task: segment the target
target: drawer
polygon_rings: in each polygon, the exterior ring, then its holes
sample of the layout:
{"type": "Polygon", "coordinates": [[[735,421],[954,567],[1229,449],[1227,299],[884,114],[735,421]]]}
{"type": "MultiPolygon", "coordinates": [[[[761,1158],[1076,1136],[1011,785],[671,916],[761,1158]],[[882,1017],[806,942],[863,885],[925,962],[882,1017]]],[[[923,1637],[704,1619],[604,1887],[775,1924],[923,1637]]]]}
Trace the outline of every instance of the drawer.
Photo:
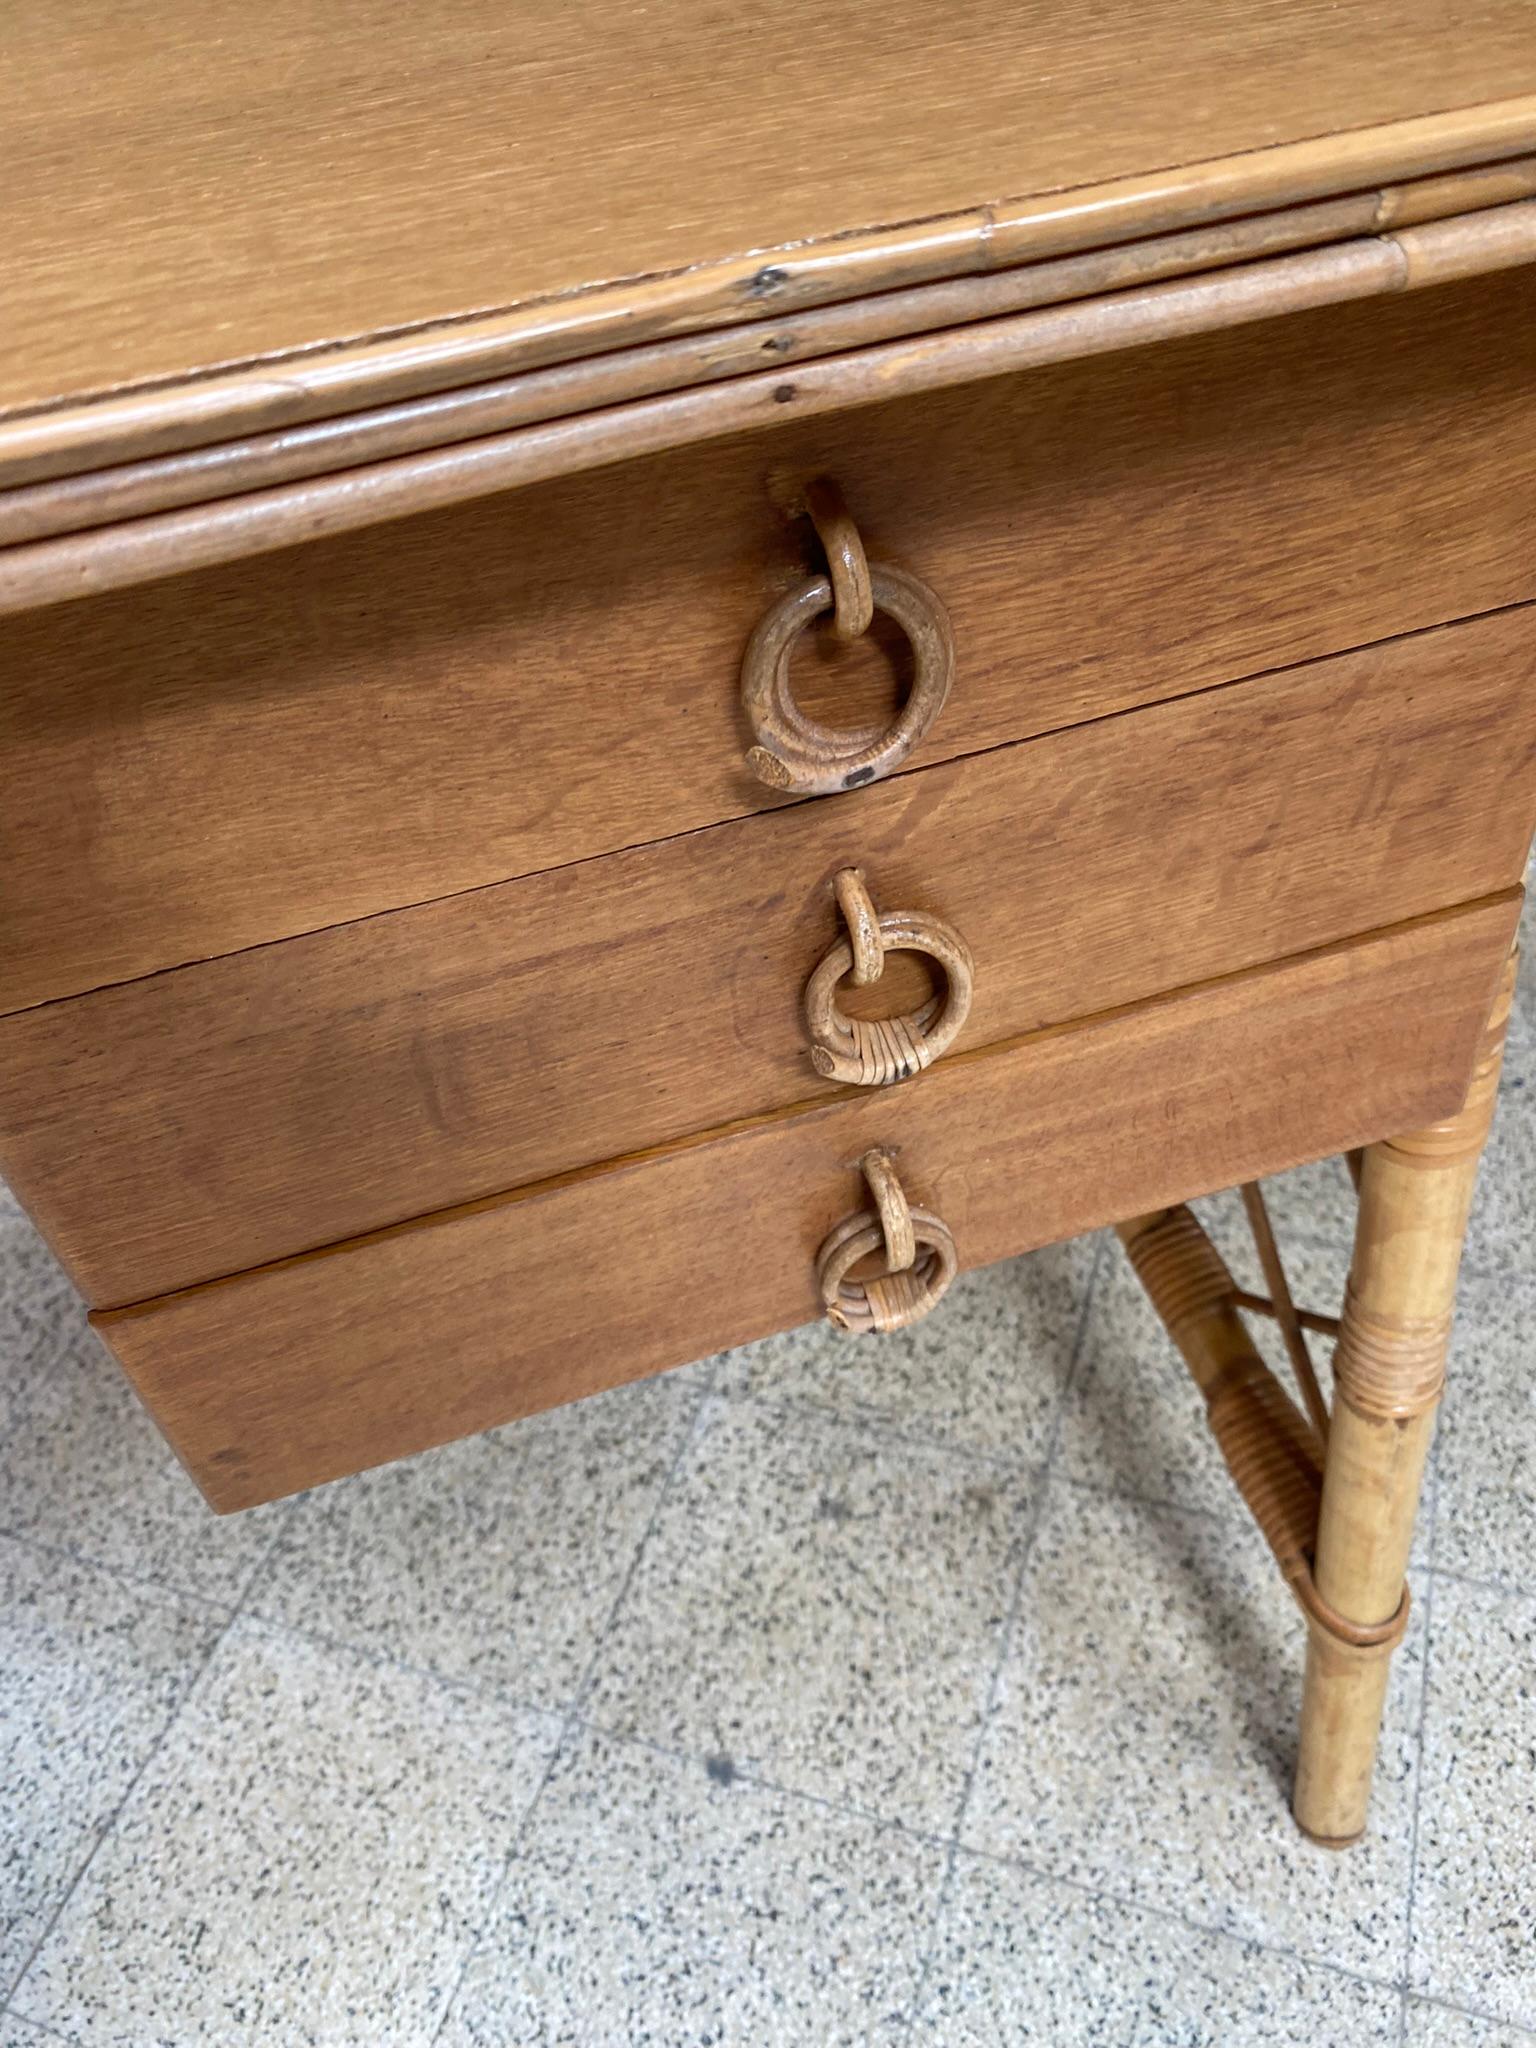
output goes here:
{"type": "MultiPolygon", "coordinates": [[[[934,913],[958,930],[976,961],[975,998],[959,1044],[981,1046],[1498,891],[1520,880],[1536,807],[1536,612],[1512,612],[1182,698],[848,794],[181,970],[0,1020],[0,1165],[93,1302],[120,1304],[833,1091],[811,1068],[798,998],[810,971],[841,931],[830,879],[843,866],[862,866],[881,909],[934,913]]],[[[898,954],[864,1006],[889,1015],[925,994],[914,956],[898,954]]]]}
{"type": "Polygon", "coordinates": [[[1128,1215],[1450,1114],[1462,1097],[1519,909],[1517,893],[987,1052],[941,1062],[914,1088],[851,1097],[463,1208],[94,1320],[215,1508],[237,1509],[805,1321],[818,1312],[812,1262],[825,1232],[862,1201],[854,1162],[874,1144],[892,1147],[909,1197],[936,1210],[953,1231],[962,1266],[977,1265],[1128,1215]]]}
{"type": "MultiPolygon", "coordinates": [[[[958,667],[949,702],[911,764],[933,763],[1536,596],[1536,379],[1509,340],[1536,325],[1536,273],[1519,271],[1438,291],[1301,315],[902,400],[660,456],[275,555],[0,621],[0,1011],[20,1007],[721,823],[782,802],[747,772],[737,676],[747,635],[765,608],[806,574],[808,530],[776,509],[786,481],[826,472],[840,479],[873,557],[919,575],[939,594],[953,622],[958,667]]],[[[854,721],[889,703],[902,678],[899,651],[877,634],[849,649],[805,647],[794,680],[812,709],[854,721]]]]}

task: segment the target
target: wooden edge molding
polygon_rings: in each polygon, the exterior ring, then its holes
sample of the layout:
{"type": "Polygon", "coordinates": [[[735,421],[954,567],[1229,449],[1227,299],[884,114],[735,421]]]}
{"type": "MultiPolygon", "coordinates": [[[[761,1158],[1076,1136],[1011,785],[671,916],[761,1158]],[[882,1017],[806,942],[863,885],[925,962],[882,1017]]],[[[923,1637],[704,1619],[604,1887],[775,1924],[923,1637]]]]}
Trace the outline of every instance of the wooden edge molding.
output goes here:
{"type": "Polygon", "coordinates": [[[814,360],[794,361],[759,329],[737,329],[728,344],[752,363],[771,352],[774,368],[723,367],[713,350],[690,341],[681,351],[696,373],[691,388],[675,389],[678,365],[650,349],[546,374],[509,382],[479,405],[532,408],[530,423],[487,432],[487,414],[469,418],[475,395],[460,395],[454,431],[477,437],[369,461],[357,459],[372,432],[438,433],[413,407],[398,407],[384,430],[374,418],[332,424],[327,452],[331,464],[350,455],[356,464],[279,482],[293,437],[260,437],[233,451],[143,464],[62,487],[0,494],[0,532],[16,539],[0,549],[0,615],[80,597],[322,538],[482,496],[727,435],[1031,368],[1328,305],[1415,289],[1536,261],[1536,197],[1208,271],[998,313],[1017,278],[970,280],[945,286],[949,326],[906,332],[911,306],[857,305],[822,317],[814,360]],[[247,482],[242,494],[219,497],[215,457],[223,453],[247,482]],[[26,532],[51,518],[65,525],[96,517],[110,522],[33,539],[26,532]],[[629,375],[654,395],[616,402],[629,375]],[[857,346],[859,332],[887,333],[893,321],[899,337],[857,346]],[[172,509],[143,510],[163,490],[172,509]]]}
{"type": "Polygon", "coordinates": [[[13,546],[257,490],[528,425],[818,359],[888,341],[1210,271],[1359,236],[1536,197],[1536,155],[1496,167],[1313,203],[969,277],[919,284],[786,317],[748,320],[699,334],[634,346],[385,405],[0,491],[0,547],[13,546]]]}
{"type": "MultiPolygon", "coordinates": [[[[751,319],[700,334],[638,345],[321,420],[0,491],[0,545],[11,546],[545,421],[805,362],[878,343],[1341,240],[1371,228],[1377,195],[1365,194],[977,276],[914,285],[868,298],[776,317],[751,319]]],[[[1522,160],[1529,191],[1536,195],[1536,158],[1522,160]]]]}
{"type": "Polygon", "coordinates": [[[940,280],[974,276],[1349,193],[1373,204],[1373,217],[1359,225],[1383,227],[1493,205],[1531,190],[1500,167],[1536,149],[1536,95],[1523,95],[1058,192],[996,202],[932,220],[869,229],[708,262],[674,273],[599,285],[490,313],[347,340],[0,417],[0,485],[35,481],[335,416],[641,343],[736,325],[746,316],[773,316],[940,280]]]}

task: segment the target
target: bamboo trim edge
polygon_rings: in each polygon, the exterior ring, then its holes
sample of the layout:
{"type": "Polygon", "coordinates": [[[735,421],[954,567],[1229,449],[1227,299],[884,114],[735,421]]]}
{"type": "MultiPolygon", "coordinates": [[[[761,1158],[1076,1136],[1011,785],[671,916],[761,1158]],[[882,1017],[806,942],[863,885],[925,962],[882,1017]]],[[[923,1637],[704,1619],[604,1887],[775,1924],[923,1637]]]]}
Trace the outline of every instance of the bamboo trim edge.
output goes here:
{"type": "Polygon", "coordinates": [[[1063,361],[1357,299],[1385,296],[1536,261],[1536,197],[1291,254],[946,328],[807,362],[560,418],[239,495],[0,550],[0,614],[29,609],[314,540],[490,494],[735,433],[1063,361]]]}
{"type": "MultiPolygon", "coordinates": [[[[981,202],[957,213],[840,233],[700,262],[679,271],[585,286],[541,299],[378,329],[373,334],[321,340],[305,348],[188,370],[183,376],[93,392],[0,415],[0,475],[8,484],[213,442],[238,433],[350,412],[390,399],[452,388],[509,370],[572,360],[639,340],[698,333],[739,320],[744,310],[791,311],[934,279],[959,277],[1378,186],[1417,186],[1419,198],[1376,192],[1378,229],[1429,216],[1413,209],[1446,172],[1497,177],[1500,164],[1536,148],[1536,94],[1526,94],[1136,173],[1101,183],[981,202]]],[[[1496,190],[1439,209],[1465,211],[1514,194],[1496,190]]]]}

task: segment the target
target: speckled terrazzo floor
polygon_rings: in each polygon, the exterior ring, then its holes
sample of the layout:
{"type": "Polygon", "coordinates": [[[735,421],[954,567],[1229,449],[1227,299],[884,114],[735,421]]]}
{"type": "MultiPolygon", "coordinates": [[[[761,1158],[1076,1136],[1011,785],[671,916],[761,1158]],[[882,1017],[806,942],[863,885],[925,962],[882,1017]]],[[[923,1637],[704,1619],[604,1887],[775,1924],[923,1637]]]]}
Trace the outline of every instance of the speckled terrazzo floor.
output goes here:
{"type": "MultiPolygon", "coordinates": [[[[1286,1815],[1301,1653],[1299,1626],[1199,1427],[1195,1403],[1146,1309],[1102,1239],[1061,1247],[966,1280],[928,1326],[876,1346],[808,1330],[237,1520],[209,1518],[95,1344],[50,1258],[0,1194],[0,2048],[258,2043],[301,2048],[1079,2043],[1510,2048],[1536,2031],[1536,973],[1518,1009],[1500,1119],[1474,1223],[1452,1377],[1419,1544],[1415,1624],[1396,1669],[1370,1842],[1340,1858],[1302,1843],[1286,1815]]],[[[1277,1183],[1274,1197],[1301,1286],[1323,1300],[1338,1290],[1351,1202],[1341,1170],[1326,1165],[1277,1183]]],[[[1235,1205],[1207,1212],[1240,1263],[1235,1205]]]]}

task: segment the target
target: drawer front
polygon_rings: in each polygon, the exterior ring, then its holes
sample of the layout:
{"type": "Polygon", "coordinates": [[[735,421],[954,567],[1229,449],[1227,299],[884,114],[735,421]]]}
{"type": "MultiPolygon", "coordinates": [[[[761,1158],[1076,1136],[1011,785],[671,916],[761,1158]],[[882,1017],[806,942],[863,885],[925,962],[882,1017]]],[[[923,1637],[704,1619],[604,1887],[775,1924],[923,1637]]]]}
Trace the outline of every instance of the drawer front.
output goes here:
{"type": "Polygon", "coordinates": [[[864,1200],[854,1162],[873,1145],[894,1147],[907,1193],[942,1216],[969,1267],[1450,1113],[1462,1097],[1519,910],[1517,893],[1015,1045],[942,1063],[912,1089],[853,1097],[451,1213],[94,1320],[215,1508],[237,1509],[805,1321],[818,1312],[812,1262],[825,1232],[864,1200]]]}
{"type": "MultiPolygon", "coordinates": [[[[807,572],[808,531],[774,505],[785,481],[827,472],[840,479],[873,558],[918,575],[938,593],[952,620],[958,667],[948,702],[912,761],[919,766],[1536,596],[1536,381],[1514,340],[1536,322],[1536,273],[1514,273],[1409,298],[1328,310],[807,421],[0,623],[0,1010],[8,1010],[722,822],[780,802],[747,771],[737,672],[754,622],[807,572]]],[[[794,677],[811,708],[855,722],[891,701],[892,663],[874,638],[845,649],[805,647],[794,677]]]]}
{"type": "MultiPolygon", "coordinates": [[[[976,961],[975,997],[959,1043],[970,1049],[1492,893],[1519,881],[1536,808],[1536,619],[1514,612],[1173,701],[847,795],[205,964],[0,1020],[0,1164],[93,1302],[117,1305],[832,1091],[812,1070],[798,999],[809,972],[840,931],[830,877],[860,865],[882,909],[935,913],[959,931],[976,961]]],[[[865,993],[871,1013],[911,1006],[913,955],[894,955],[888,982],[865,993]]]]}

